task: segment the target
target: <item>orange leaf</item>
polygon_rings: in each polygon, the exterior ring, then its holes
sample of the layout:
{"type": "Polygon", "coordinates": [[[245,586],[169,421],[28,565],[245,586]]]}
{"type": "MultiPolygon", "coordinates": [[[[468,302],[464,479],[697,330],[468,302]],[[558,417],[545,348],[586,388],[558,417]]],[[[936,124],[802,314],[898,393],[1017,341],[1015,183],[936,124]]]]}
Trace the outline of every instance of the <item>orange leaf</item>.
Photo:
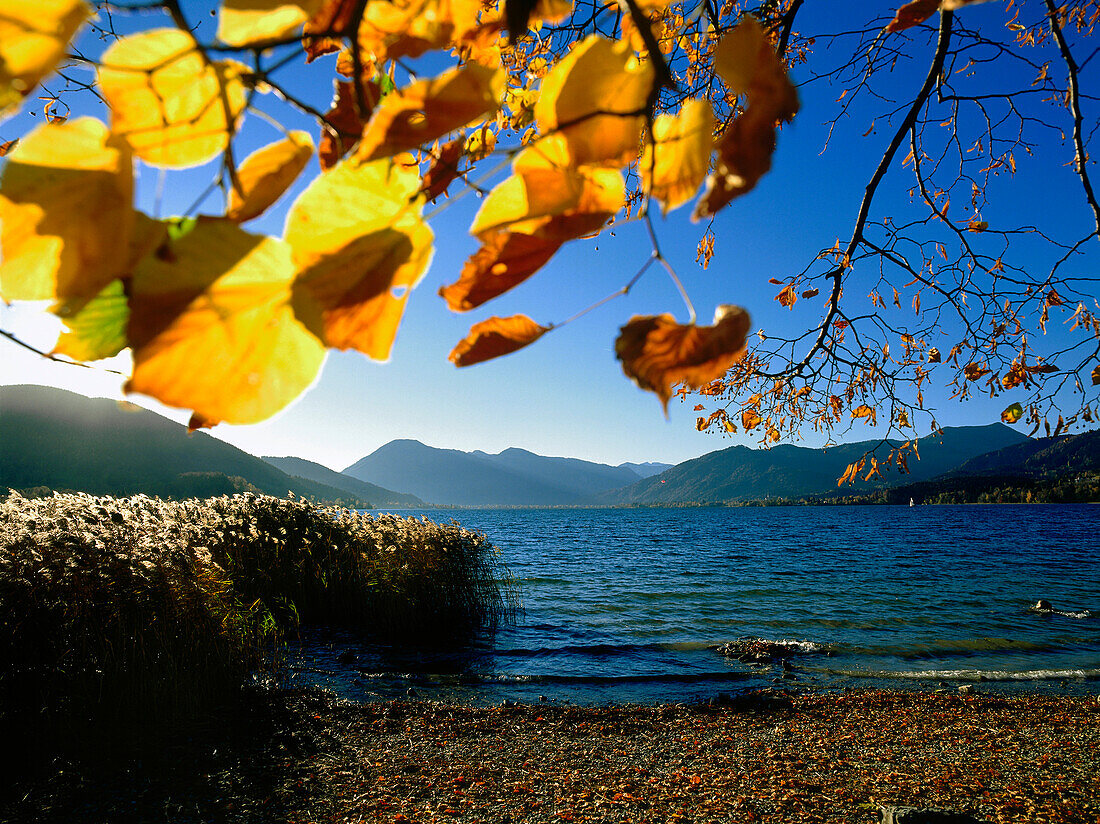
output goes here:
{"type": "Polygon", "coordinates": [[[313,141],[306,132],[296,131],[289,134],[286,139],[269,145],[255,152],[244,160],[237,172],[240,191],[235,187],[230,190],[227,218],[239,223],[258,217],[281,197],[304,169],[313,154],[313,141]]]}
{"type": "Polygon", "coordinates": [[[747,409],[742,411],[741,416],[742,426],[746,431],[750,431],[761,424],[763,420],[755,410],[747,409]]]}
{"type": "Polygon", "coordinates": [[[440,288],[439,293],[453,311],[468,311],[503,293],[524,281],[546,264],[563,244],[563,239],[518,233],[499,228],[482,236],[483,246],[467,261],[457,282],[440,288]]]}
{"type": "Polygon", "coordinates": [[[919,24],[930,17],[937,11],[940,5],[940,0],[913,0],[897,10],[895,17],[884,29],[889,33],[898,32],[919,24]]]}
{"type": "Polygon", "coordinates": [[[789,284],[774,297],[784,308],[793,308],[794,303],[798,300],[793,284],[789,284]]]}
{"type": "Polygon", "coordinates": [[[360,113],[356,100],[356,91],[353,83],[344,81],[335,81],[335,98],[330,109],[325,115],[328,126],[322,129],[319,150],[319,157],[322,170],[326,170],[334,166],[359,140],[373,107],[381,97],[381,87],[374,81],[365,84],[364,92],[369,110],[360,113]]]}
{"type": "Polygon", "coordinates": [[[667,213],[691,199],[706,176],[713,145],[714,118],[709,102],[701,99],[691,99],[685,102],[677,116],[661,115],[654,120],[652,141],[647,142],[639,167],[644,187],[662,203],[663,212],[667,213]]]}
{"type": "Polygon", "coordinates": [[[446,191],[450,184],[458,177],[460,161],[463,155],[464,143],[462,139],[456,139],[445,144],[439,149],[438,156],[434,158],[428,171],[423,178],[421,190],[429,202],[433,202],[446,191]]]}
{"type": "Polygon", "coordinates": [[[343,349],[354,348],[379,361],[388,358],[409,293],[426,271],[432,252],[432,232],[420,217],[419,176],[415,171],[393,164],[387,159],[361,164],[349,158],[316,178],[293,205],[288,216],[285,236],[299,271],[294,292],[313,301],[322,315],[322,336],[326,345],[343,349]]]}
{"type": "Polygon", "coordinates": [[[1001,414],[1001,422],[1008,424],[1015,424],[1022,416],[1024,411],[1022,405],[1017,402],[1006,408],[1001,414]]]}
{"type": "Polygon", "coordinates": [[[467,32],[476,27],[482,0],[371,0],[366,4],[359,30],[359,45],[367,53],[373,53],[376,62],[402,57],[418,57],[428,50],[446,47],[461,40],[467,32]]]}
{"type": "Polygon", "coordinates": [[[771,166],[771,157],[775,147],[777,121],[790,120],[799,109],[797,94],[764,31],[754,17],[746,16],[738,26],[724,35],[715,50],[714,68],[733,91],[746,96],[746,108],[727,127],[717,147],[718,153],[714,172],[708,177],[706,190],[698,202],[693,217],[697,220],[714,214],[733,199],[751,190],[771,166]]]}
{"type": "Polygon", "coordinates": [[[448,133],[467,126],[498,109],[502,98],[505,80],[503,71],[495,71],[473,63],[446,71],[432,79],[417,81],[386,96],[373,114],[361,140],[357,155],[362,162],[389,156],[428,144],[448,133]]]}
{"type": "Polygon", "coordinates": [[[977,363],[969,363],[964,368],[964,374],[969,381],[976,381],[991,371],[987,368],[977,363]]]}
{"type": "Polygon", "coordinates": [[[877,421],[877,414],[875,409],[866,405],[860,405],[851,411],[851,417],[854,419],[860,418],[867,419],[868,424],[875,425],[877,421]]]}
{"type": "Polygon", "coordinates": [[[81,0],[53,0],[49,2],[8,1],[0,4],[0,117],[12,113],[41,80],[51,73],[65,53],[68,44],[90,14],[87,4],[81,0]]]}
{"type": "Polygon", "coordinates": [[[133,225],[132,190],[132,159],[126,146],[111,140],[106,126],[95,118],[81,117],[62,123],[45,123],[26,135],[6,158],[0,190],[0,244],[3,254],[0,264],[0,292],[5,300],[90,300],[118,275],[125,273],[128,262],[126,252],[133,225]]]}
{"type": "Polygon", "coordinates": [[[173,169],[201,165],[226,149],[246,104],[246,89],[241,77],[248,71],[235,61],[208,61],[191,34],[171,27],[146,31],[119,39],[103,53],[98,73],[99,85],[110,108],[112,133],[122,136],[130,145],[137,156],[149,164],[173,169]]]}
{"type": "Polygon", "coordinates": [[[459,367],[468,366],[505,355],[527,346],[549,331],[549,327],[541,326],[525,315],[515,315],[507,318],[493,317],[472,326],[466,338],[459,342],[449,355],[449,360],[459,367]]]}
{"type": "Polygon", "coordinates": [[[695,390],[720,377],[745,355],[746,339],[751,322],[748,313],[739,306],[721,306],[716,310],[715,323],[710,327],[678,324],[671,315],[634,317],[621,329],[616,344],[616,353],[626,375],[634,380],[639,387],[657,393],[666,412],[673,385],[680,383],[695,390]]]}
{"type": "Polygon", "coordinates": [[[603,164],[619,167],[629,164],[638,156],[647,100],[655,81],[652,61],[640,62],[628,42],[615,43],[595,34],[589,36],[559,61],[542,82],[540,95],[534,110],[541,134],[558,132],[566,136],[575,164],[603,164]]]}
{"type": "Polygon", "coordinates": [[[173,242],[165,254],[146,255],[132,273],[128,338],[134,352],[134,369],[126,391],[147,394],[169,405],[196,410],[195,422],[210,426],[218,422],[252,423],[265,419],[286,406],[312,383],[324,359],[324,345],[301,323],[291,288],[295,272],[288,244],[275,239],[248,234],[228,219],[201,217],[192,230],[173,242]]]}
{"type": "Polygon", "coordinates": [[[819,288],[812,288],[802,292],[802,298],[806,299],[814,297],[819,294],[819,288]]]}
{"type": "Polygon", "coordinates": [[[327,33],[346,33],[349,27],[358,4],[357,0],[322,0],[313,15],[305,24],[303,30],[303,42],[307,57],[307,63],[323,55],[340,49],[339,41],[333,37],[321,36],[327,33]]]}
{"type": "Polygon", "coordinates": [[[253,46],[285,38],[297,31],[318,9],[323,0],[224,0],[218,18],[217,39],[232,46],[253,46]]]}

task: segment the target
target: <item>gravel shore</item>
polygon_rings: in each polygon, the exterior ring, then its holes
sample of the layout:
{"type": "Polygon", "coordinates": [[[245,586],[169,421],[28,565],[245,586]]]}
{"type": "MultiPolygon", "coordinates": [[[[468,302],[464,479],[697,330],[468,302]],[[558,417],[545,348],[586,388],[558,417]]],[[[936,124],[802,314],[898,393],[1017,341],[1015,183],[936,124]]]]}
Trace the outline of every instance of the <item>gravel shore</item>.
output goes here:
{"type": "Polygon", "coordinates": [[[208,717],[203,723],[107,759],[55,761],[37,777],[20,780],[0,794],[0,821],[159,822],[487,822],[873,822],[879,804],[948,809],[988,822],[1100,822],[1100,702],[1097,698],[867,691],[789,694],[765,691],[713,706],[684,705],[576,707],[546,704],[475,708],[411,701],[352,706],[312,692],[277,692],[249,698],[243,706],[208,717]]]}

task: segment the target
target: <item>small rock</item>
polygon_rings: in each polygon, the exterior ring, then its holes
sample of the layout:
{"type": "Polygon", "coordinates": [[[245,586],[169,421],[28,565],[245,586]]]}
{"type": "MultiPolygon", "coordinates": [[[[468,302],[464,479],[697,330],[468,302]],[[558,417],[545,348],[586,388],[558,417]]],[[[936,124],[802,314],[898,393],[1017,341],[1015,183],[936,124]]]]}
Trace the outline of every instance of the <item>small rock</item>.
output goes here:
{"type": "Polygon", "coordinates": [[[550,699],[545,695],[540,695],[537,699],[541,702],[546,702],[550,699]]]}
{"type": "Polygon", "coordinates": [[[969,695],[974,693],[974,689],[973,685],[966,684],[958,687],[958,692],[965,695],[969,695]]]}

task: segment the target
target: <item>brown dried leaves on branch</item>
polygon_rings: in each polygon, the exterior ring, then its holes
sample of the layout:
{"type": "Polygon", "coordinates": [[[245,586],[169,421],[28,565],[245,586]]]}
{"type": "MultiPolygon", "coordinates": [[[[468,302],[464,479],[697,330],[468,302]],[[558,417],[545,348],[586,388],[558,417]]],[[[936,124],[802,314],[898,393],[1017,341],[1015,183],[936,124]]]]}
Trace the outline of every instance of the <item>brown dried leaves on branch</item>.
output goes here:
{"type": "Polygon", "coordinates": [[[739,306],[722,306],[717,309],[714,326],[680,325],[669,315],[636,317],[622,327],[616,343],[616,354],[625,372],[640,388],[657,393],[666,412],[673,386],[681,384],[696,390],[720,377],[744,356],[751,321],[747,312],[739,306]]]}
{"type": "Polygon", "coordinates": [[[459,342],[449,355],[449,360],[459,367],[467,366],[493,359],[513,352],[530,344],[549,331],[549,327],[541,326],[525,315],[517,315],[506,318],[493,317],[474,325],[466,338],[459,342]]]}

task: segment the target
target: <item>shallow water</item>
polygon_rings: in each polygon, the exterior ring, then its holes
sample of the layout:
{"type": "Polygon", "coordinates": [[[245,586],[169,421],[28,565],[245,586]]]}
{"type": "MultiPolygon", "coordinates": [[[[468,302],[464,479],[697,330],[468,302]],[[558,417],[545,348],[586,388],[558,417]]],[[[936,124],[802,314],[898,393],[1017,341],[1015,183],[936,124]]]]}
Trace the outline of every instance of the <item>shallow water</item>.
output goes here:
{"type": "Polygon", "coordinates": [[[933,688],[981,681],[981,689],[1100,693],[1100,506],[1010,506],[836,507],[399,511],[436,520],[455,519],[490,536],[515,579],[524,612],[515,625],[502,628],[495,637],[459,650],[395,649],[366,644],[350,634],[316,629],[293,661],[295,683],[319,684],[358,701],[404,696],[411,688],[421,697],[477,703],[547,699],[585,703],[696,700],[774,683],[814,687],[873,686],[933,688]],[[742,660],[719,651],[731,643],[735,653],[755,652],[757,660],[742,660]],[[1040,614],[1029,607],[1044,598],[1057,610],[1040,614]],[[795,642],[763,648],[757,640],[795,642]],[[351,664],[337,660],[348,650],[356,656],[351,664]]]}

